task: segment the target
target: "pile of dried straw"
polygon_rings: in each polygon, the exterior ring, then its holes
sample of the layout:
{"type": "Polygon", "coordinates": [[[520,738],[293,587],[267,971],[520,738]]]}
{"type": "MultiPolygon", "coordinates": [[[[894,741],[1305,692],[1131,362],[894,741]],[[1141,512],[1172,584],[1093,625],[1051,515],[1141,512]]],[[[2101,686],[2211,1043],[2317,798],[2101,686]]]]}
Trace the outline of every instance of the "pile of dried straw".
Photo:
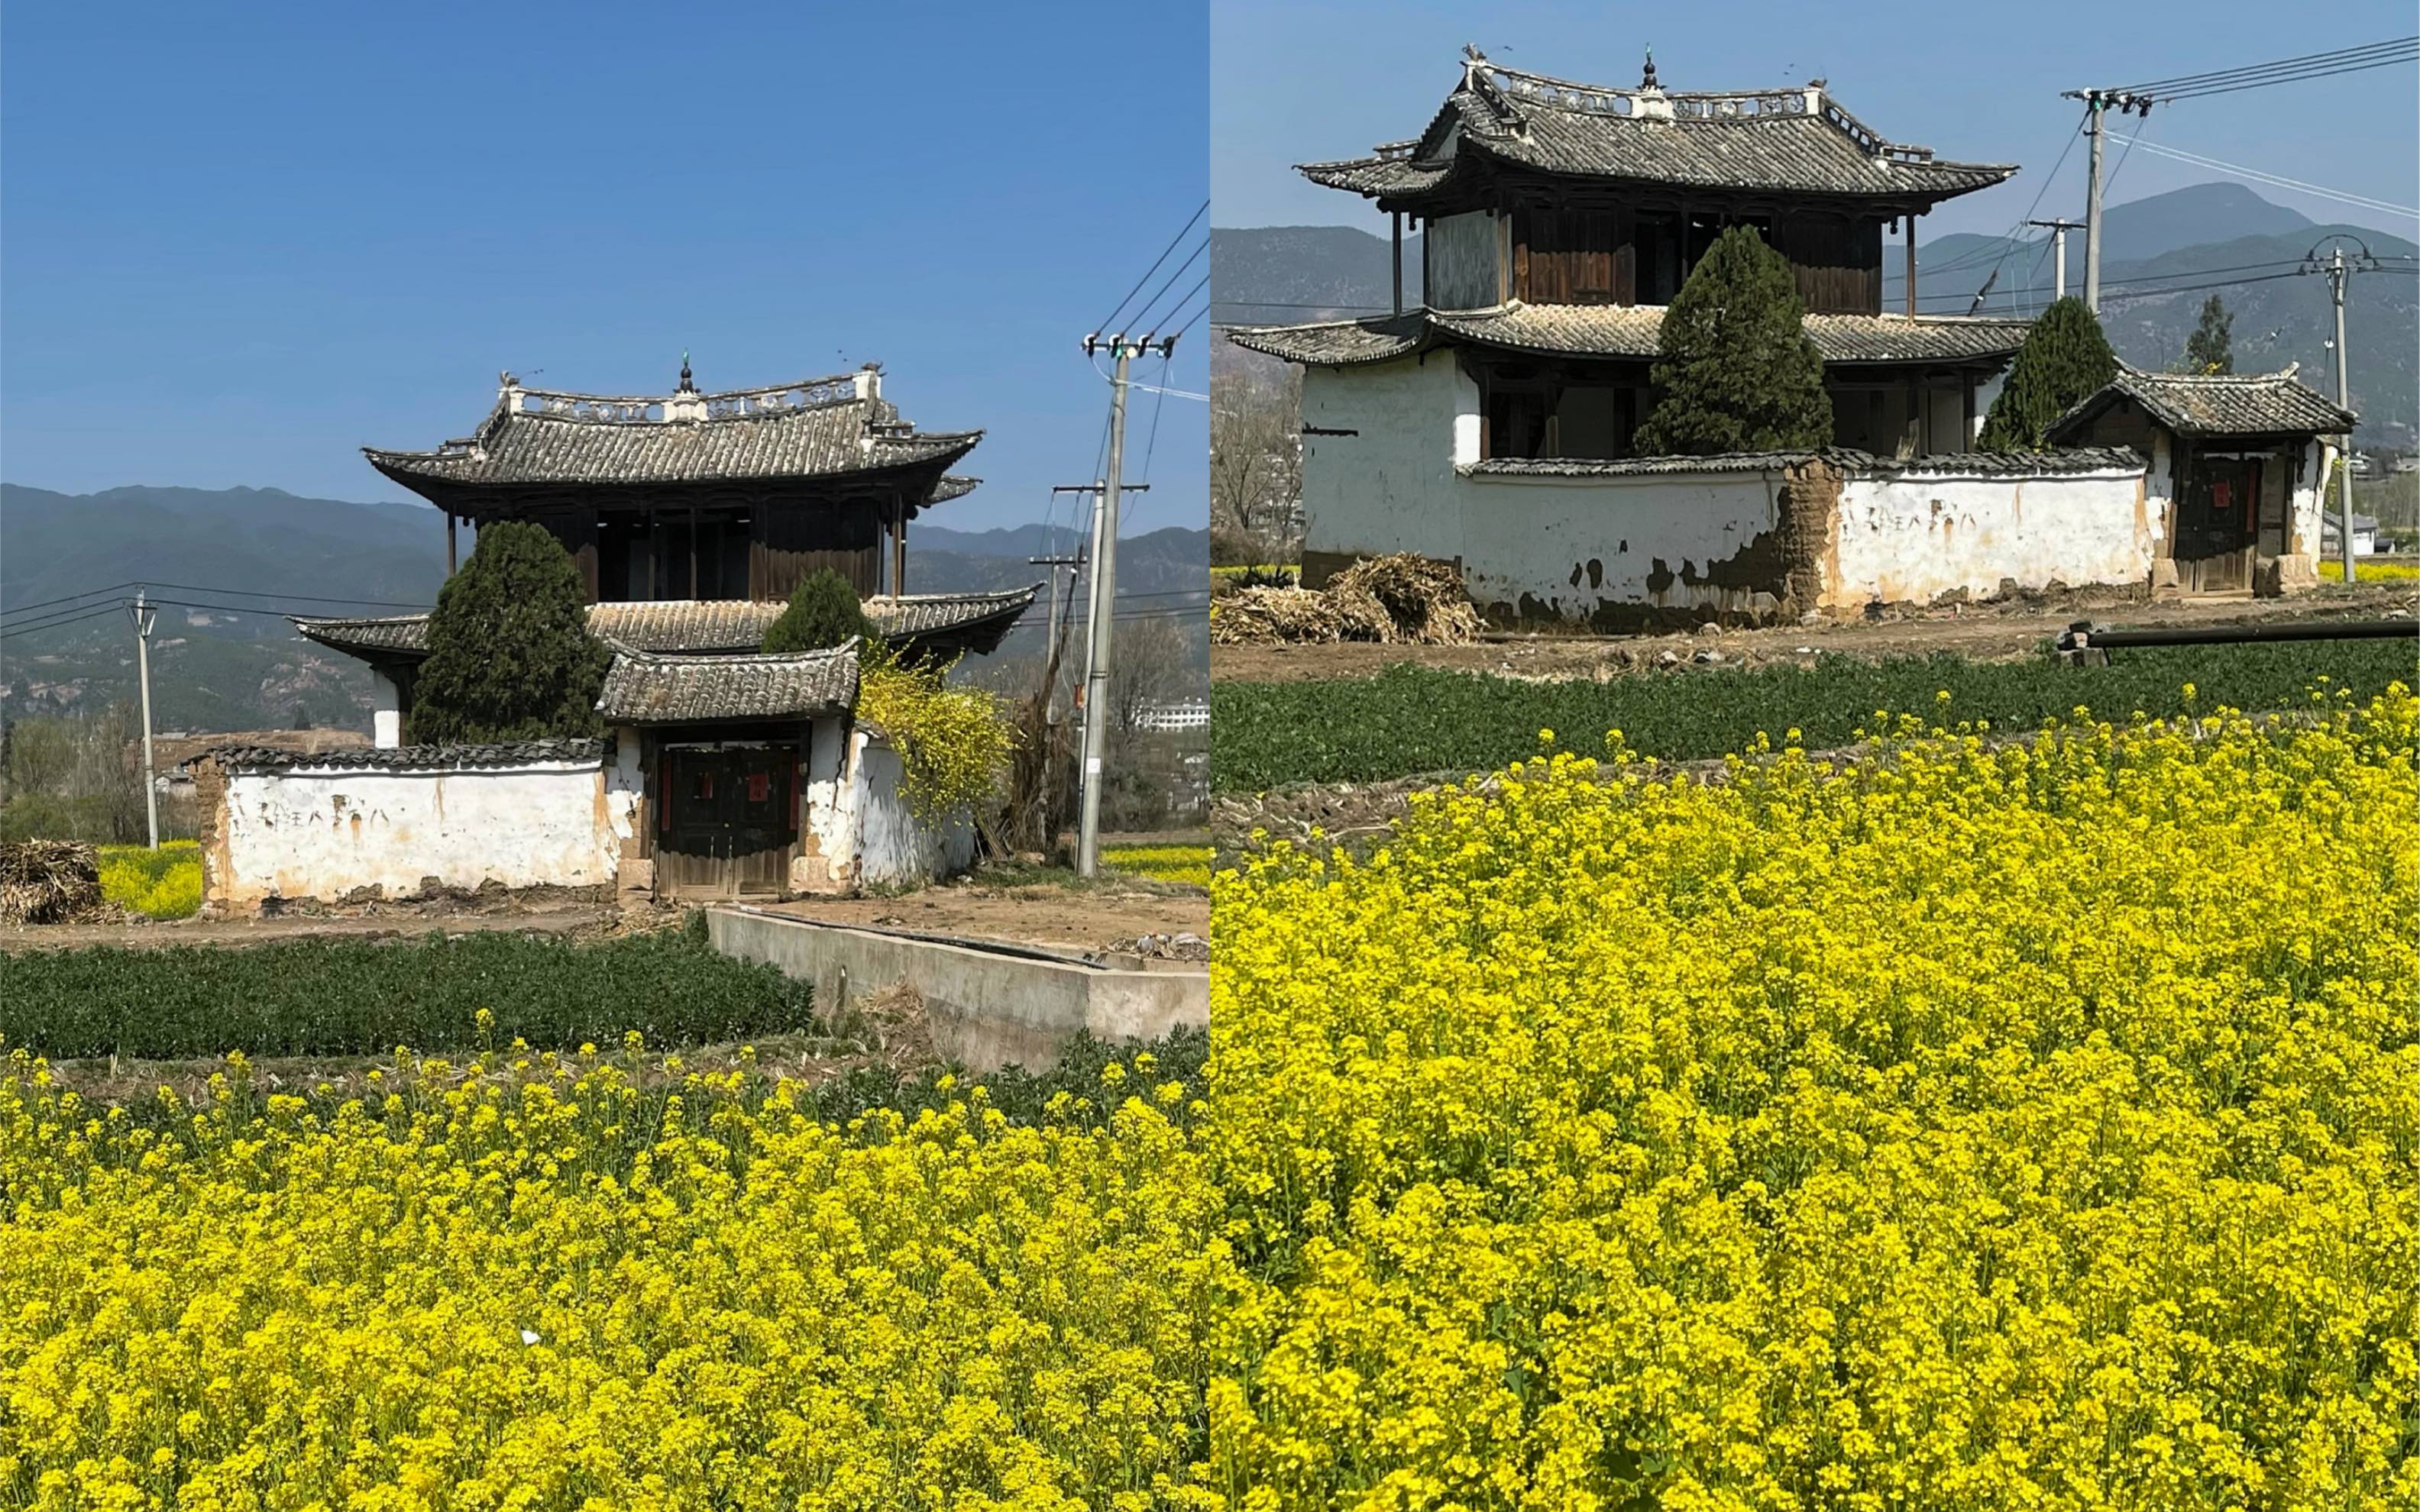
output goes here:
{"type": "Polygon", "coordinates": [[[1359,561],[1318,589],[1249,588],[1219,597],[1212,620],[1211,640],[1219,645],[1341,641],[1452,644],[1469,641],[1482,626],[1453,566],[1407,553],[1359,561]]]}
{"type": "Polygon", "coordinates": [[[101,898],[97,847],[77,841],[27,841],[0,843],[0,923],[33,924],[62,922],[98,904],[101,898]]]}

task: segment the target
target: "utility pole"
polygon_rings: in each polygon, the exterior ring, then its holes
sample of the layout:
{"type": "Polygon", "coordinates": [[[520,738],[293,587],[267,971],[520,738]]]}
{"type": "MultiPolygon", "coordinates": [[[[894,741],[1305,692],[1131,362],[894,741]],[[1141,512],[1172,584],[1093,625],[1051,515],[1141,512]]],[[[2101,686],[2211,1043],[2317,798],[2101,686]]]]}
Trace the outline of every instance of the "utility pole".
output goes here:
{"type": "Polygon", "coordinates": [[[2106,89],[2066,90],[2061,97],[2084,100],[2086,112],[2086,130],[2089,138],[2089,162],[2086,224],[2085,302],[2096,316],[2100,313],[2100,273],[2102,247],[2102,212],[2104,118],[2108,107],[2115,106],[2123,114],[2140,113],[2146,119],[2156,100],[2150,97],[2106,89]]]}
{"type": "Polygon", "coordinates": [[[148,846],[155,851],[159,845],[159,837],[147,656],[147,647],[156,617],[156,609],[147,605],[147,589],[138,589],[138,596],[130,609],[137,637],[140,709],[143,727],[143,781],[146,802],[148,846]]]}
{"type": "MultiPolygon", "coordinates": [[[[1054,649],[1059,645],[1062,629],[1062,568],[1068,571],[1070,588],[1073,581],[1073,574],[1081,568],[1087,558],[1079,552],[1075,555],[1055,555],[1029,557],[1029,564],[1046,567],[1048,571],[1048,586],[1049,594],[1047,645],[1054,649]]],[[[1056,680],[1047,693],[1046,706],[1048,722],[1056,723],[1056,680]]],[[[1074,491],[1092,491],[1088,488],[1074,491]]]]}
{"type": "Polygon", "coordinates": [[[1084,699],[1083,783],[1077,863],[1078,873],[1089,878],[1096,873],[1099,833],[1099,810],[1107,733],[1106,722],[1111,660],[1116,548],[1120,506],[1130,357],[1157,346],[1163,358],[1172,356],[1175,336],[1130,341],[1122,332],[1104,340],[1096,333],[1086,336],[1083,346],[1088,357],[1107,345],[1114,362],[1107,471],[1100,489],[1091,600],[1090,646],[1084,699]]]}
{"type": "Polygon", "coordinates": [[[2066,273],[2065,252],[2068,230],[2078,228],[2082,223],[2061,219],[2026,221],[2025,224],[2052,229],[2054,244],[2053,255],[2055,265],[2055,299],[2064,299],[2066,294],[2066,273]]]}
{"type": "MultiPolygon", "coordinates": [[[[2346,323],[2347,280],[2353,271],[2379,270],[2382,266],[2362,239],[2340,232],[2322,239],[2306,253],[2300,272],[2324,274],[2330,281],[2335,318],[2334,348],[2337,402],[2342,409],[2350,412],[2346,323]],[[2350,264],[2345,258],[2344,242],[2350,239],[2360,250],[2350,264]],[[2323,264],[2319,257],[2322,246],[2331,248],[2330,257],[2323,264]]],[[[2339,465],[2339,552],[2344,582],[2350,586],[2356,579],[2352,525],[2353,497],[2351,471],[2352,433],[2348,429],[2339,465]]]]}

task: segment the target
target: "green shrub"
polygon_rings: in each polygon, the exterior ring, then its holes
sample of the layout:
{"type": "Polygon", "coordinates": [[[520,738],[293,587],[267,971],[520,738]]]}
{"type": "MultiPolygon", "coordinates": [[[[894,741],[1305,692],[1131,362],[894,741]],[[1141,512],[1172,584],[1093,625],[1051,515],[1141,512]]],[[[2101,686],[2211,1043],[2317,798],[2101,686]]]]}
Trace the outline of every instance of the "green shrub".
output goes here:
{"type": "Polygon", "coordinates": [[[2415,677],[2412,641],[2374,640],[2123,650],[2102,668],[2071,668],[2044,656],[2016,662],[1976,662],[1947,655],[1874,660],[1829,656],[1819,664],[1625,676],[1607,682],[1531,682],[1400,666],[1372,678],[1213,685],[1213,780],[1221,791],[1252,792],[1295,782],[1365,781],[1431,772],[1484,771],[1536,753],[1538,731],[1552,728],[1564,748],[1593,754],[1608,730],[1621,729],[1630,748],[1670,762],[1714,758],[1797,727],[1809,749],[1850,745],[1877,710],[1931,713],[1945,689],[1952,719],[1982,718],[2004,728],[2032,727],[2081,705],[2121,721],[2138,709],[2159,717],[2184,708],[2183,685],[2195,684],[2199,706],[2273,709],[2302,703],[2313,680],[2326,675],[2366,696],[2415,677]]]}
{"type": "Polygon", "coordinates": [[[875,637],[856,591],[845,578],[829,568],[809,575],[796,586],[783,611],[768,628],[761,646],[768,653],[795,653],[836,647],[854,636],[869,645],[875,637]]]}
{"type": "Polygon", "coordinates": [[[630,1029],[665,1047],[806,1029],[812,1021],[810,989],[768,965],[723,958],[678,931],[590,944],[494,933],[393,943],[304,939],[246,947],[92,948],[0,954],[0,1041],[57,1059],[119,1055],[140,1058],[379,1054],[403,1043],[432,1054],[521,1039],[539,1049],[611,1043],[630,1029]]]}

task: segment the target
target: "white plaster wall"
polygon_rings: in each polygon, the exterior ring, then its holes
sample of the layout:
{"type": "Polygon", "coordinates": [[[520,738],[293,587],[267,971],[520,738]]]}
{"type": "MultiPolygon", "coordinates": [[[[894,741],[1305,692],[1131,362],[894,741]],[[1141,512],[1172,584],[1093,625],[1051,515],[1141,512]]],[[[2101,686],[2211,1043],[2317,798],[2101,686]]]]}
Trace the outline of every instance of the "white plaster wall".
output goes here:
{"type": "Polygon", "coordinates": [[[1305,550],[1368,556],[1408,550],[1439,560],[1463,556],[1455,459],[1477,460],[1479,440],[1477,388],[1447,352],[1343,371],[1311,366],[1303,372],[1302,410],[1306,428],[1354,431],[1356,435],[1306,435],[1303,439],[1301,498],[1306,518],[1305,550]]]}
{"type": "Polygon", "coordinates": [[[2324,516],[2335,505],[2326,495],[2326,485],[2336,459],[2337,448],[2331,440],[2319,439],[2306,443],[2302,455],[2303,467],[2288,500],[2288,552],[2316,556],[2321,549],[2324,516]]]}
{"type": "Polygon", "coordinates": [[[604,818],[616,849],[636,838],[641,806],[647,789],[646,778],[641,767],[642,732],[633,727],[614,727],[609,733],[613,760],[604,769],[604,818]]]}
{"type": "Polygon", "coordinates": [[[338,899],[364,887],[380,887],[390,897],[418,894],[427,877],[449,887],[471,889],[491,881],[508,887],[606,886],[614,882],[618,856],[601,762],[541,764],[524,767],[417,771],[323,769],[227,775],[225,806],[208,861],[209,900],[222,906],[251,907],[269,897],[338,899]]]}
{"type": "Polygon", "coordinates": [[[938,828],[928,827],[916,817],[900,789],[902,766],[899,755],[880,733],[861,729],[857,736],[857,878],[863,885],[895,887],[921,885],[963,872],[973,863],[976,837],[970,817],[955,814],[938,828]]]}
{"type": "Polygon", "coordinates": [[[1821,604],[1826,608],[1856,608],[1871,601],[1925,603],[1958,591],[1987,596],[2011,579],[2020,588],[2040,588],[2055,580],[2072,586],[2148,584],[2155,540],[2141,471],[2116,470],[2022,478],[1958,474],[1951,471],[1853,476],[1844,484],[1821,604]]]}
{"type": "Polygon", "coordinates": [[[399,687],[385,671],[372,669],[373,713],[373,746],[378,748],[394,748],[400,746],[402,732],[399,687]]]}
{"type": "Polygon", "coordinates": [[[803,794],[803,826],[793,866],[793,886],[812,890],[845,886],[855,875],[860,803],[857,779],[858,751],[866,736],[839,717],[815,719],[811,726],[803,794]]]}
{"type": "Polygon", "coordinates": [[[1464,543],[1464,579],[1475,602],[1493,615],[1583,622],[1609,606],[1643,606],[1685,612],[1766,613],[1778,609],[1779,568],[1764,573],[1758,586],[1722,586],[1700,580],[1756,544],[1778,524],[1779,471],[1766,472],[1662,473],[1592,478],[1455,476],[1455,506],[1464,543]]]}

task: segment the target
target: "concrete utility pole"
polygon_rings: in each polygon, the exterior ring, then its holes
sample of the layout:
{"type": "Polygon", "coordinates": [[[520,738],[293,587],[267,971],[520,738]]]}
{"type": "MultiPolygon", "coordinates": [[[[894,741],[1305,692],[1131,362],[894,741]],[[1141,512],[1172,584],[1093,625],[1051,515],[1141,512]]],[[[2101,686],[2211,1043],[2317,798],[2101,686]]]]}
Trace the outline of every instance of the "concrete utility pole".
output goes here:
{"type": "Polygon", "coordinates": [[[2055,299],[2063,299],[2067,295],[2065,254],[2067,231],[2080,227],[2081,223],[2061,219],[2026,221],[2025,224],[2052,229],[2054,236],[2053,256],[2055,264],[2055,299]]]}
{"type": "Polygon", "coordinates": [[[137,637],[140,711],[143,728],[143,783],[146,801],[148,845],[155,850],[159,847],[159,837],[147,656],[147,647],[156,617],[156,609],[147,604],[147,589],[138,589],[138,596],[130,609],[137,637]]]}
{"type": "MultiPolygon", "coordinates": [[[[2346,325],[2347,280],[2353,271],[2377,270],[2382,266],[2362,239],[2339,233],[2321,239],[2305,255],[2300,272],[2324,274],[2330,280],[2335,319],[2334,348],[2338,406],[2350,412],[2346,325]],[[2343,243],[2350,239],[2360,249],[2353,262],[2347,263],[2343,243]],[[2330,256],[2324,263],[2319,258],[2321,247],[2330,247],[2330,256]]],[[[2339,465],[2339,552],[2344,582],[2350,585],[2356,580],[2352,526],[2353,498],[2351,471],[2352,433],[2348,429],[2339,465]]]]}
{"type": "Polygon", "coordinates": [[[1172,356],[1175,336],[1130,341],[1121,332],[1103,340],[1096,334],[1086,336],[1083,346],[1088,357],[1107,345],[1114,361],[1107,470],[1099,496],[1091,600],[1090,646],[1084,700],[1083,783],[1077,863],[1079,875],[1094,876],[1097,870],[1100,796],[1106,744],[1106,720],[1111,660],[1116,548],[1120,506],[1130,357],[1157,346],[1163,358],[1172,356]]]}
{"type": "Polygon", "coordinates": [[[2065,91],[2061,97],[2084,100],[2086,112],[2086,130],[2089,139],[2089,162],[2086,225],[2085,302],[2096,316],[2100,313],[2100,271],[2103,239],[2102,226],[2102,213],[2104,118],[2107,109],[2115,105],[2122,114],[2139,113],[2146,119],[2155,101],[2151,97],[2103,89],[2065,91]]]}
{"type": "MultiPolygon", "coordinates": [[[[1054,555],[1029,557],[1029,564],[1043,566],[1048,570],[1049,597],[1046,661],[1059,647],[1063,625],[1062,569],[1068,573],[1067,587],[1072,590],[1075,574],[1081,570],[1088,559],[1082,550],[1074,555],[1054,555]]],[[[1046,690],[1046,720],[1054,725],[1057,721],[1057,685],[1054,677],[1050,687],[1046,690]]],[[[1053,493],[1067,492],[1093,493],[1096,486],[1067,486],[1054,488],[1053,493]]]]}

